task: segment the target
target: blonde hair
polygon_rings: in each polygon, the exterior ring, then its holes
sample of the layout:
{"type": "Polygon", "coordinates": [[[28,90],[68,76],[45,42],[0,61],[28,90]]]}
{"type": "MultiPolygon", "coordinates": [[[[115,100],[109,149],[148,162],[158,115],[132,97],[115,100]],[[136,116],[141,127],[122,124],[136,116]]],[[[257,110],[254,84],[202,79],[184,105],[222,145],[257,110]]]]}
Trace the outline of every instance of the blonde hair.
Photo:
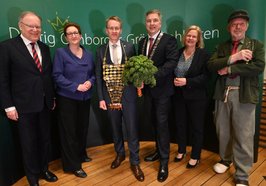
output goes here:
{"type": "Polygon", "coordinates": [[[110,17],[106,19],[106,29],[108,27],[108,23],[111,19],[112,20],[116,21],[120,23],[120,28],[122,28],[122,20],[117,16],[110,16],[110,17]]]}
{"type": "Polygon", "coordinates": [[[204,43],[202,35],[202,31],[200,27],[195,25],[191,25],[191,26],[187,28],[182,38],[182,43],[185,47],[185,39],[189,31],[190,32],[192,30],[196,30],[198,34],[198,36],[197,40],[198,40],[196,44],[196,47],[199,48],[204,48],[204,43]]]}

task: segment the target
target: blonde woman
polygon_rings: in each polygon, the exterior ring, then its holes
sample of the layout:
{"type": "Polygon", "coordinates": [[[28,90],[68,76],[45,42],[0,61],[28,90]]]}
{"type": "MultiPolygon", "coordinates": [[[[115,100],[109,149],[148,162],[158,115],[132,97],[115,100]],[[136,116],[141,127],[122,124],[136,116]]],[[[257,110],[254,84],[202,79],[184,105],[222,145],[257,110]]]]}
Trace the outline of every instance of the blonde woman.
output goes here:
{"type": "Polygon", "coordinates": [[[176,67],[174,72],[175,74],[174,82],[175,88],[175,112],[177,131],[178,153],[174,160],[175,162],[179,162],[184,158],[186,154],[187,138],[187,134],[191,134],[192,138],[191,142],[192,150],[189,161],[186,168],[194,168],[199,162],[201,151],[202,144],[203,140],[203,133],[205,117],[207,102],[207,89],[206,91],[207,75],[206,63],[210,57],[207,53],[203,48],[204,44],[203,42],[202,33],[201,29],[197,26],[193,25],[188,28],[185,32],[183,39],[183,43],[184,47],[179,50],[179,59],[176,67]]]}

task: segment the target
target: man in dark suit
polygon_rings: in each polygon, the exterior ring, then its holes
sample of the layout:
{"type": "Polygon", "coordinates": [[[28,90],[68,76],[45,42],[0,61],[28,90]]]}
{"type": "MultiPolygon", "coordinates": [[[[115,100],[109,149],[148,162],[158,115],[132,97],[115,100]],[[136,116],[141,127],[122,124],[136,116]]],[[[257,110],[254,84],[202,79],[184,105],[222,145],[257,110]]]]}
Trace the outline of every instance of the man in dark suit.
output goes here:
{"type": "Polygon", "coordinates": [[[109,38],[109,42],[99,47],[96,54],[96,61],[97,59],[96,70],[97,88],[99,99],[99,106],[101,110],[106,110],[111,123],[113,135],[114,147],[117,154],[116,159],[111,163],[111,168],[114,169],[120,166],[121,162],[125,160],[125,152],[122,125],[122,118],[125,123],[125,127],[127,132],[127,138],[130,155],[131,170],[138,181],[144,181],[144,175],[139,165],[140,162],[139,157],[139,148],[138,129],[136,109],[136,103],[137,93],[136,89],[133,85],[123,86],[121,77],[124,64],[131,56],[135,55],[135,50],[132,44],[119,39],[122,32],[122,22],[120,18],[116,16],[111,16],[106,21],[106,32],[109,38]]]}
{"type": "Polygon", "coordinates": [[[0,91],[2,106],[5,110],[7,117],[11,120],[18,122],[18,128],[23,157],[23,160],[26,176],[30,185],[39,185],[38,180],[42,178],[50,182],[53,182],[57,180],[56,176],[48,170],[48,151],[50,142],[49,111],[54,108],[54,94],[53,83],[51,77],[51,70],[52,68],[49,48],[43,43],[39,41],[41,33],[41,18],[33,12],[28,12],[28,11],[21,14],[18,25],[21,32],[19,36],[2,42],[0,45],[0,91]]]}
{"type": "Polygon", "coordinates": [[[146,157],[145,156],[145,161],[154,161],[160,158],[160,166],[157,178],[158,181],[162,182],[166,180],[168,176],[168,165],[169,157],[170,141],[168,123],[168,117],[170,105],[170,97],[174,94],[173,77],[173,70],[177,64],[178,58],[178,54],[177,43],[176,39],[172,36],[161,31],[161,14],[159,10],[151,10],[146,13],[146,29],[149,35],[141,40],[140,40],[138,49],[139,53],[145,55],[149,58],[154,61],[154,65],[158,68],[158,72],[155,75],[156,81],[156,85],[153,89],[146,85],[144,88],[145,101],[145,105],[149,105],[149,110],[151,113],[152,125],[153,123],[155,129],[156,143],[156,152],[146,157]]]}

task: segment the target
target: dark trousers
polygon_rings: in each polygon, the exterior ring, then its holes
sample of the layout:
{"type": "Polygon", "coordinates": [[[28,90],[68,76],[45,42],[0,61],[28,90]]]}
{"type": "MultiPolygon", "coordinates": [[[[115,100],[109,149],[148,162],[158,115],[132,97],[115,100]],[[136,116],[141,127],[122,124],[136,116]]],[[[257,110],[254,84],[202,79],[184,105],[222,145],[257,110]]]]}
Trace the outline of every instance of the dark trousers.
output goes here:
{"type": "Polygon", "coordinates": [[[203,141],[204,125],[206,113],[207,100],[205,99],[193,100],[188,100],[186,99],[182,96],[175,96],[175,113],[177,132],[178,152],[181,153],[186,153],[187,139],[188,139],[187,134],[191,134],[192,138],[192,149],[191,158],[194,159],[200,159],[201,150],[203,141]]]}
{"type": "Polygon", "coordinates": [[[125,155],[124,140],[122,126],[122,122],[124,121],[126,131],[128,146],[130,153],[130,163],[133,165],[138,165],[139,163],[139,145],[138,132],[138,128],[136,110],[136,104],[135,100],[133,101],[128,101],[122,97],[122,110],[110,110],[108,107],[108,116],[110,120],[112,128],[113,139],[114,145],[115,150],[118,155],[125,155]]]}
{"type": "Polygon", "coordinates": [[[148,110],[151,114],[151,116],[150,114],[152,124],[154,128],[156,140],[156,147],[158,152],[160,156],[160,164],[163,165],[167,165],[169,160],[170,142],[169,130],[168,123],[168,118],[170,106],[170,97],[154,98],[150,96],[145,96],[145,105],[148,110]]]}
{"type": "Polygon", "coordinates": [[[84,152],[86,148],[86,141],[89,123],[90,104],[90,100],[82,101],[70,99],[59,95],[57,99],[58,103],[58,122],[60,135],[61,147],[61,153],[63,166],[63,170],[67,172],[75,171],[80,169],[81,167],[82,160],[84,156],[84,152]]]}
{"type": "Polygon", "coordinates": [[[19,113],[18,128],[23,157],[23,161],[25,170],[25,173],[29,183],[30,184],[38,183],[38,180],[40,176],[44,171],[48,170],[48,159],[50,140],[50,113],[47,107],[45,106],[42,111],[34,113],[19,113]]]}

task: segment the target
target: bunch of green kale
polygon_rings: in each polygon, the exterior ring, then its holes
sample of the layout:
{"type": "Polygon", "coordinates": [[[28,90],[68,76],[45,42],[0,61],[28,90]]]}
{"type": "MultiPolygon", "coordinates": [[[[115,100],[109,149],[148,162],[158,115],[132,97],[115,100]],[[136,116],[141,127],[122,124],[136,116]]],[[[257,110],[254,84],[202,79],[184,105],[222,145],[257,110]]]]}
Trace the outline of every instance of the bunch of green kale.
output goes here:
{"type": "Polygon", "coordinates": [[[122,77],[122,80],[125,85],[133,83],[132,84],[136,87],[141,87],[142,83],[143,83],[152,87],[154,87],[156,84],[156,80],[154,76],[154,74],[158,71],[157,67],[153,65],[153,61],[147,58],[147,57],[143,55],[140,55],[136,56],[132,56],[125,64],[125,66],[122,77]]]}

